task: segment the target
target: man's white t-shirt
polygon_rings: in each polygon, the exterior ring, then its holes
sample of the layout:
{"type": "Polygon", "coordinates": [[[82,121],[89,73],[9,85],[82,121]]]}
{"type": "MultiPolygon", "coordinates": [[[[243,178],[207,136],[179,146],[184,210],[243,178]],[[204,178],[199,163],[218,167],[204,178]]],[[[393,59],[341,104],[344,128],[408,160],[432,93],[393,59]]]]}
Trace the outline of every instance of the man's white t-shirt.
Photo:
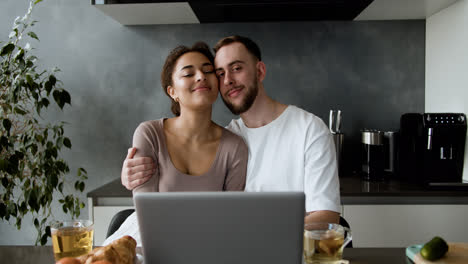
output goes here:
{"type": "Polygon", "coordinates": [[[232,120],[227,128],[233,132],[243,137],[248,146],[249,152],[246,185],[245,191],[303,191],[306,196],[306,212],[325,210],[340,212],[339,180],[337,172],[336,155],[332,136],[324,122],[318,117],[295,106],[289,105],[280,116],[268,124],[258,128],[247,128],[241,119],[232,120]]]}

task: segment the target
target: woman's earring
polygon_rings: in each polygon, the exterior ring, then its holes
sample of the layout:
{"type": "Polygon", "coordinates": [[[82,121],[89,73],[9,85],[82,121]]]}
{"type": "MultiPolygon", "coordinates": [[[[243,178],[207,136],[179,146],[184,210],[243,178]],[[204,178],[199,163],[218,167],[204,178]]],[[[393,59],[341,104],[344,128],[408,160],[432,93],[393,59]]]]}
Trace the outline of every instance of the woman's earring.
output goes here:
{"type": "Polygon", "coordinates": [[[179,98],[177,97],[173,100],[178,103],[179,103],[179,98]]]}

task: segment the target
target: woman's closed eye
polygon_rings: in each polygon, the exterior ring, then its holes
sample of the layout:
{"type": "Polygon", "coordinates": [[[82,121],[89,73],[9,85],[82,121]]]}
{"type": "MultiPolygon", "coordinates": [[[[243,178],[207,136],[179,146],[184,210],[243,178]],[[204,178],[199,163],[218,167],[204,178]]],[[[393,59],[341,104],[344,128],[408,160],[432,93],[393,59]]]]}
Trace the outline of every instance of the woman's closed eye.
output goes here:
{"type": "MultiPolygon", "coordinates": [[[[214,70],[203,70],[203,74],[213,74],[215,73],[214,70]]],[[[196,74],[194,73],[190,72],[192,73],[186,73],[181,76],[185,77],[192,77],[196,74]]]]}

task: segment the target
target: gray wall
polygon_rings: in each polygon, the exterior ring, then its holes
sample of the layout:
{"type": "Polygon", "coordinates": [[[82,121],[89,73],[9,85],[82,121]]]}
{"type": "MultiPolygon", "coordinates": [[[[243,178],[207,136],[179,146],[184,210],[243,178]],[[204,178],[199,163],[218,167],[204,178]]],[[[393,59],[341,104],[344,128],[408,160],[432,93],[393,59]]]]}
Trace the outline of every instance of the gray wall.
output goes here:
{"type": "MultiPolygon", "coordinates": [[[[70,123],[65,129],[72,142],[72,150],[63,153],[73,172],[81,166],[88,170],[89,176],[85,193],[119,177],[122,162],[131,143],[133,131],[141,121],[170,116],[169,101],[160,87],[159,74],[166,56],[171,49],[180,44],[189,44],[202,39],[212,46],[221,37],[234,34],[250,36],[260,45],[267,68],[265,87],[272,97],[284,103],[297,105],[319,116],[328,123],[328,110],[340,108],[343,112],[343,127],[348,155],[359,150],[359,131],[363,128],[386,130],[398,130],[400,114],[407,112],[424,112],[425,21],[308,22],[214,24],[192,25],[161,25],[125,27],[105,15],[91,5],[89,0],[47,0],[39,4],[33,14],[34,18],[40,21],[34,29],[41,42],[31,41],[41,62],[47,68],[58,66],[62,71],[58,76],[72,96],[72,107],[67,107],[64,112],[55,111],[47,117],[53,120],[65,120],[70,123]]],[[[1,0],[0,5],[0,40],[6,40],[15,17],[24,14],[28,6],[28,0],[1,0]]],[[[0,223],[0,244],[31,244],[34,240],[34,228],[28,227],[25,218],[23,230],[19,232],[8,224],[0,223]]],[[[225,126],[233,117],[219,99],[215,105],[213,119],[220,124],[225,126]]],[[[58,219],[63,216],[58,209],[55,213],[58,219]]],[[[87,218],[87,208],[81,214],[87,218]]]]}

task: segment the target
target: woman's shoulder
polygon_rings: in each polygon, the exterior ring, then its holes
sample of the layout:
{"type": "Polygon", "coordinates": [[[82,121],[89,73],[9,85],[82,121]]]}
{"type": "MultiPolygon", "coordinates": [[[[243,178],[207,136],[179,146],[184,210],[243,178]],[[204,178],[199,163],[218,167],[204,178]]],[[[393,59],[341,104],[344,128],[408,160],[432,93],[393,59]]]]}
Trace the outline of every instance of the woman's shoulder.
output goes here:
{"type": "Polygon", "coordinates": [[[138,131],[138,129],[146,131],[149,130],[157,130],[161,129],[163,122],[164,119],[158,119],[156,120],[149,120],[141,122],[138,126],[137,129],[138,131]]]}
{"type": "Polygon", "coordinates": [[[144,135],[159,135],[163,129],[163,120],[165,119],[158,119],[156,120],[152,120],[144,121],[139,124],[135,130],[135,134],[144,135]]]}

